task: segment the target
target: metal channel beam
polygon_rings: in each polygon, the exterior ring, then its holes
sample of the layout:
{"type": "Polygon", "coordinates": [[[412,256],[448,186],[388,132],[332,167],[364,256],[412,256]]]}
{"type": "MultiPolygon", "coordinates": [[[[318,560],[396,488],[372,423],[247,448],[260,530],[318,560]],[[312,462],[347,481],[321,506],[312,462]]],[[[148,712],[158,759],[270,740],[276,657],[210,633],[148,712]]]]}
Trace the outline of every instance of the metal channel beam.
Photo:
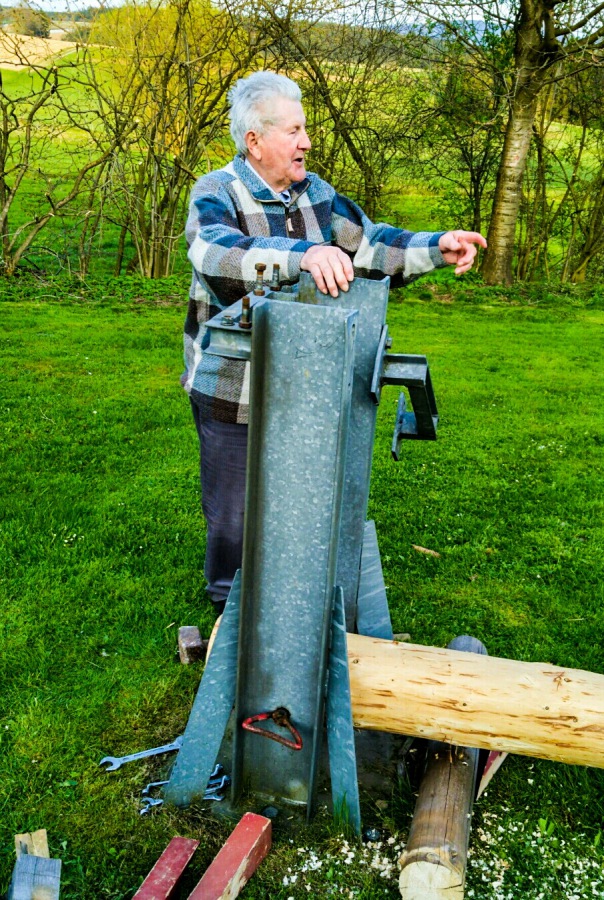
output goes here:
{"type": "Polygon", "coordinates": [[[337,586],[336,590],[332,624],[332,638],[329,665],[329,677],[327,703],[327,731],[330,772],[334,814],[341,824],[350,825],[358,836],[361,831],[361,821],[360,802],[349,673],[344,602],[341,587],[337,586]]]}
{"type": "Polygon", "coordinates": [[[235,695],[241,578],[238,570],[231,588],[212,652],[207,662],[188,722],[169,783],[164,790],[164,800],[182,808],[202,798],[216,761],[233,706],[235,695]]]}
{"type": "MultiPolygon", "coordinates": [[[[299,805],[310,818],[314,802],[317,762],[322,738],[327,659],[335,579],[357,316],[356,311],[269,300],[254,309],[246,498],[233,775],[233,800],[244,792],[287,804],[299,805]],[[302,750],[294,750],[242,728],[243,720],[285,706],[304,743],[302,750]]],[[[268,721],[261,725],[289,739],[288,732],[268,721]]]]}
{"type": "Polygon", "coordinates": [[[340,533],[336,583],[343,586],[347,628],[351,633],[357,629],[356,613],[362,550],[366,520],[377,409],[371,394],[371,386],[380,339],[386,318],[390,279],[386,278],[379,281],[357,278],[351,283],[348,292],[340,292],[337,298],[324,295],[317,289],[310,273],[302,273],[299,292],[299,302],[357,309],[359,313],[356,341],[350,426],[345,473],[344,500],[340,533]]]}
{"type": "Polygon", "coordinates": [[[368,521],[365,525],[358,599],[357,618],[358,633],[364,635],[387,640],[393,640],[393,633],[382,569],[376,530],[374,521],[368,521]]]}

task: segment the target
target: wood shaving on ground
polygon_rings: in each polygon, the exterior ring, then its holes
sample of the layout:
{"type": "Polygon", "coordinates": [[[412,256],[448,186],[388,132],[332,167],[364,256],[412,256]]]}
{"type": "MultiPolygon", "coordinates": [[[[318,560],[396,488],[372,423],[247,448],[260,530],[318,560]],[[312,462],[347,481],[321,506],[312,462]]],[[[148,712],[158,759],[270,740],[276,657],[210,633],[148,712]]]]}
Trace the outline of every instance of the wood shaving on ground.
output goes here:
{"type": "Polygon", "coordinates": [[[412,544],[412,548],[418,552],[438,558],[440,558],[441,554],[434,550],[422,547],[418,545],[412,544]]]}

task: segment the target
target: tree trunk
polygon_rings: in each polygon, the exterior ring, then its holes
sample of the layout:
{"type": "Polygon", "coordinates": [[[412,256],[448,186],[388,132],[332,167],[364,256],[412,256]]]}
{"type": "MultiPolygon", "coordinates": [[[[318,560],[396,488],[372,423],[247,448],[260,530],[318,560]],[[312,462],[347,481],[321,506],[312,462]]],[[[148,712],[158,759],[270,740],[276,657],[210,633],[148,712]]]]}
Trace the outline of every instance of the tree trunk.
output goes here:
{"type": "Polygon", "coordinates": [[[488,249],[485,254],[482,269],[483,278],[487,284],[511,284],[513,279],[513,259],[516,228],[522,192],[522,185],[532,134],[532,128],[536,110],[537,97],[524,92],[514,98],[507,126],[501,161],[498,173],[493,207],[488,235],[488,249]]]}
{"type": "Polygon", "coordinates": [[[583,283],[586,277],[588,265],[602,245],[602,239],[604,235],[604,171],[599,174],[599,183],[587,226],[584,232],[584,239],[571,275],[571,282],[576,283],[583,283]]]}
{"type": "Polygon", "coordinates": [[[554,34],[554,18],[550,0],[521,0],[519,18],[515,29],[514,76],[509,115],[498,176],[488,236],[488,245],[481,271],[487,284],[511,284],[513,279],[512,269],[516,226],[520,206],[522,182],[526,166],[539,94],[544,85],[549,69],[560,60],[561,51],[554,34]]]}
{"type": "Polygon", "coordinates": [[[122,225],[120,229],[113,274],[116,278],[120,276],[123,263],[125,247],[125,243],[128,232],[129,223],[127,222],[122,225]]]}

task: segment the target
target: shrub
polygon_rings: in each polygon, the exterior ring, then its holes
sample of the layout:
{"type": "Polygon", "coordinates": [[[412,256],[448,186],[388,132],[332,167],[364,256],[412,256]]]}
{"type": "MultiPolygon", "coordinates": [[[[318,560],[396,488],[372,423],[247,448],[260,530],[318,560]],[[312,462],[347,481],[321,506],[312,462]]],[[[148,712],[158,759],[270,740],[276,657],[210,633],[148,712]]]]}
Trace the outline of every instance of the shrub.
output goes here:
{"type": "Polygon", "coordinates": [[[14,9],[12,15],[13,24],[16,32],[23,35],[30,36],[48,38],[50,33],[50,19],[44,13],[29,6],[24,5],[14,9]]]}

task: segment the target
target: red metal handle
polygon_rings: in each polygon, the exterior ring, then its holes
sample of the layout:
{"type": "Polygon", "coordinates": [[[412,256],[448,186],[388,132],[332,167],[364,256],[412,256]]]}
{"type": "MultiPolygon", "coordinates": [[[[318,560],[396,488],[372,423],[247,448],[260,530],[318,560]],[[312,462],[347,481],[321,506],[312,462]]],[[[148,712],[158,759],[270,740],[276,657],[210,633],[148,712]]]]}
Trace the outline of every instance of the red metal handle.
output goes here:
{"type": "Polygon", "coordinates": [[[290,713],[285,707],[279,707],[271,712],[265,712],[254,715],[247,718],[242,722],[242,728],[253,733],[266,737],[279,743],[293,750],[300,751],[303,746],[303,741],[299,733],[290,720],[290,713]],[[263,728],[255,727],[253,723],[263,721],[271,719],[277,726],[287,728],[295,740],[290,740],[285,737],[263,728]]]}

